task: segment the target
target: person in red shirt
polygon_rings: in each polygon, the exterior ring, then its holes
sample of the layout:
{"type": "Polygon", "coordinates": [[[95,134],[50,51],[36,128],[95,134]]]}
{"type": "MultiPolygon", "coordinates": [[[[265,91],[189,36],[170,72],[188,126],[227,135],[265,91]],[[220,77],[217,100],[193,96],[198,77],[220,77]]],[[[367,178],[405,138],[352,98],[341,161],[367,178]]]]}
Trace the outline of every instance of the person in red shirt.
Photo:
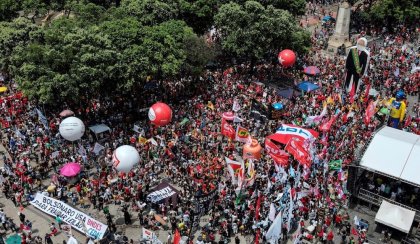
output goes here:
{"type": "Polygon", "coordinates": [[[327,238],[327,243],[335,243],[333,242],[334,238],[334,235],[332,231],[332,230],[328,233],[327,238]]]}
{"type": "Polygon", "coordinates": [[[342,216],[339,214],[337,214],[335,218],[335,222],[336,226],[340,227],[341,225],[342,220],[342,216]]]}

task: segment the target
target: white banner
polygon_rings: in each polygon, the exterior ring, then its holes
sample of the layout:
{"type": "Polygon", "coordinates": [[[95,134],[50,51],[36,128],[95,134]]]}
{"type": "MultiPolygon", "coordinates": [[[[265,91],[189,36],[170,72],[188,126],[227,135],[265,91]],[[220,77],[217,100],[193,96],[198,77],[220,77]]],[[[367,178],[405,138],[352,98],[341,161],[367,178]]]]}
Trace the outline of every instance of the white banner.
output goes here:
{"type": "Polygon", "coordinates": [[[93,238],[98,239],[102,239],[106,231],[108,226],[75,209],[68,205],[56,199],[45,196],[41,193],[37,193],[33,201],[30,202],[33,206],[50,215],[55,217],[59,214],[63,221],[79,231],[93,238]]]}
{"type": "Polygon", "coordinates": [[[152,244],[162,244],[162,243],[158,238],[155,233],[147,229],[146,230],[143,226],[142,231],[142,237],[144,240],[148,240],[152,241],[152,244]]]}

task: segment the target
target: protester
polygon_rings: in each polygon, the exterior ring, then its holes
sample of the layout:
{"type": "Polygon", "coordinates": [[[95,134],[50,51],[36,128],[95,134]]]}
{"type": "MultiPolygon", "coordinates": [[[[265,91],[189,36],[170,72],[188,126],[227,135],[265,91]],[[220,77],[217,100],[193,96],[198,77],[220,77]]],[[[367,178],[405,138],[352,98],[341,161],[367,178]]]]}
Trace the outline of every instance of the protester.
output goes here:
{"type": "MultiPolygon", "coordinates": [[[[376,129],[388,122],[386,117],[377,112],[396,94],[418,95],[420,74],[411,72],[412,64],[419,66],[419,51],[406,44],[416,35],[415,30],[407,28],[404,32],[395,34],[375,32],[385,37],[384,43],[370,43],[370,66],[365,79],[358,92],[350,96],[345,91],[344,75],[346,63],[342,56],[325,57],[320,53],[329,36],[328,26],[313,32],[313,47],[309,55],[301,58],[306,65],[320,66],[320,75],[313,77],[304,76],[299,70],[283,70],[269,61],[252,67],[247,63],[207,72],[197,81],[188,76],[177,80],[154,81],[158,87],[145,97],[134,95],[91,98],[69,106],[86,125],[105,123],[113,129],[106,135],[97,136],[87,133],[78,143],[68,143],[60,137],[58,129],[62,119],[57,108],[42,108],[22,95],[10,84],[3,84],[10,88],[6,97],[0,97],[1,111],[2,139],[11,157],[2,159],[4,163],[2,191],[17,207],[26,206],[38,191],[90,213],[103,212],[111,234],[111,239],[127,238],[117,236],[117,228],[108,209],[111,205],[119,206],[127,226],[138,220],[142,227],[153,231],[170,229],[174,239],[178,230],[181,236],[199,235],[196,243],[215,243],[216,235],[222,241],[240,242],[239,236],[259,236],[261,242],[273,232],[270,228],[279,212],[283,211],[284,223],[278,226],[284,239],[293,238],[298,244],[304,239],[310,240],[314,238],[329,244],[340,238],[344,243],[367,242],[364,229],[352,231],[348,212],[347,167],[357,159],[376,129]],[[244,185],[240,187],[234,182],[239,175],[228,173],[225,156],[234,161],[242,154],[243,143],[222,135],[221,127],[222,113],[233,110],[234,104],[240,107],[234,116],[241,122],[229,122],[232,128],[239,125],[261,144],[282,125],[291,124],[320,131],[319,139],[305,142],[312,161],[304,167],[292,154],[281,168],[267,152],[258,160],[245,160],[244,185]],[[274,88],[257,83],[279,76],[294,77],[293,82],[310,79],[321,88],[313,92],[304,92],[289,99],[279,96],[274,88]],[[138,151],[142,161],[129,173],[119,173],[111,166],[113,150],[122,145],[133,145],[138,151]],[[151,126],[139,108],[146,108],[160,99],[170,105],[173,111],[172,124],[158,128],[151,126]],[[164,178],[179,189],[179,200],[175,203],[151,203],[147,197],[164,178]],[[194,228],[194,199],[217,191],[214,205],[207,213],[209,217],[204,228],[194,228]],[[268,107],[275,103],[281,103],[285,108],[277,121],[251,116],[255,103],[260,103],[268,107]],[[59,174],[59,170],[66,162],[77,162],[84,167],[76,182],[59,174]],[[136,116],[143,116],[143,120],[133,121],[136,116]],[[371,94],[373,88],[378,94],[371,94]],[[134,124],[139,132],[133,130],[134,124]]],[[[404,117],[389,120],[394,127],[420,134],[418,105],[404,117]]],[[[53,222],[44,237],[45,243],[53,243],[52,237],[59,233],[53,222]]],[[[3,228],[17,230],[0,209],[0,218],[3,228]]],[[[381,194],[391,196],[398,186],[386,190],[386,185],[381,194]]],[[[56,220],[60,230],[63,221],[58,214],[56,220]]],[[[19,218],[23,224],[26,216],[19,211],[19,218]]],[[[313,14],[317,6],[311,3],[309,9],[313,14]]],[[[382,186],[368,181],[376,188],[382,186]]],[[[406,200],[415,204],[416,198],[406,200]]],[[[287,148],[278,145],[283,151],[287,148]]],[[[394,198],[401,196],[399,191],[394,198]]],[[[405,97],[398,96],[399,101],[405,97]]]]}

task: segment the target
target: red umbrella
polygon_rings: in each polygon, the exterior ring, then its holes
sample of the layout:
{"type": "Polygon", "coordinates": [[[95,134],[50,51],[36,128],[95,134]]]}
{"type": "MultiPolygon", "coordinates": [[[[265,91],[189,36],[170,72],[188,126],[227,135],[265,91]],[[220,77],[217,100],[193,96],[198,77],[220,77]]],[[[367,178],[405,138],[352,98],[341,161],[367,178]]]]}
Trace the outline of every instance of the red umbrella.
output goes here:
{"type": "Polygon", "coordinates": [[[320,73],[319,67],[318,69],[316,66],[309,66],[305,68],[304,69],[304,73],[310,75],[316,75],[320,73]]]}
{"type": "Polygon", "coordinates": [[[74,112],[70,110],[63,110],[59,115],[62,117],[66,117],[74,115],[74,112]]]}

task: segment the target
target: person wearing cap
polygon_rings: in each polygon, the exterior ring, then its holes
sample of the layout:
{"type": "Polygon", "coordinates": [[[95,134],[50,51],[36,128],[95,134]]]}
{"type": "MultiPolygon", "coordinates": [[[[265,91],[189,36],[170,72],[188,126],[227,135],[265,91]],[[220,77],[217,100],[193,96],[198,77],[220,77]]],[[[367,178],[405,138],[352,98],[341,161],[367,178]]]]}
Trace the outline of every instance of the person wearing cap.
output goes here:
{"type": "Polygon", "coordinates": [[[405,115],[406,111],[406,103],[404,102],[405,94],[402,90],[398,90],[400,91],[397,91],[395,97],[391,98],[388,102],[388,106],[390,106],[390,125],[394,128],[398,128],[400,123],[404,120],[405,115]]]}
{"type": "Polygon", "coordinates": [[[356,94],[358,90],[359,86],[359,82],[362,77],[367,73],[367,70],[369,63],[370,52],[366,48],[368,43],[366,38],[359,38],[357,41],[357,45],[350,48],[346,61],[346,65],[345,66],[346,70],[345,83],[345,87],[346,91],[350,93],[354,85],[354,94],[356,94]]]}

